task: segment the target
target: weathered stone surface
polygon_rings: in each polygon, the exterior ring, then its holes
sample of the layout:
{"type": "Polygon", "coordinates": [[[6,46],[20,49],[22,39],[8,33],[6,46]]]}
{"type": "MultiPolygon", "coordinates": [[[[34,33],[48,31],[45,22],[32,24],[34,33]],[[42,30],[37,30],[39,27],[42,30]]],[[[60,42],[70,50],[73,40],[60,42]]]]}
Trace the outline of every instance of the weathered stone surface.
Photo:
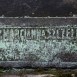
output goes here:
{"type": "Polygon", "coordinates": [[[19,17],[21,18],[17,17],[13,18],[14,17],[7,17],[9,18],[5,17],[7,18],[0,18],[0,26],[4,27],[2,26],[6,27],[6,26],[10,27],[8,26],[16,27],[20,27],[18,26],[25,27],[44,27],[42,26],[46,27],[57,26],[76,26],[77,24],[77,18],[75,17],[48,17],[50,18],[46,17],[25,17],[27,18],[19,17]]]}
{"type": "Polygon", "coordinates": [[[45,18],[47,17],[41,18],[35,18],[29,17],[31,18],[0,18],[0,67],[65,67],[63,68],[70,67],[76,67],[77,65],[77,22],[77,18],[45,18]]]}

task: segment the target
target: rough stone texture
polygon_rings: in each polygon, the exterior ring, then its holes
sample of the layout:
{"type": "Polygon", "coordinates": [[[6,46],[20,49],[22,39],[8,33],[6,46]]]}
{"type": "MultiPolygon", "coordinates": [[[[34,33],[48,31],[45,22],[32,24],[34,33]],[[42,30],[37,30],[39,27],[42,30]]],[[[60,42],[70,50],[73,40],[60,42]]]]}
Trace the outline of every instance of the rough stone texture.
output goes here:
{"type": "Polygon", "coordinates": [[[77,18],[76,17],[72,18],[74,17],[48,17],[50,18],[46,17],[28,17],[24,18],[20,17],[22,18],[15,17],[17,18],[10,17],[8,18],[0,18],[0,25],[3,26],[7,26],[5,25],[10,26],[19,26],[24,27],[22,26],[29,27],[40,27],[45,26],[43,27],[47,27],[51,26],[49,27],[54,26],[65,26],[69,25],[72,26],[77,25],[77,18]]]}
{"type": "MultiPolygon", "coordinates": [[[[45,40],[45,39],[42,40],[38,39],[38,40],[36,39],[32,40],[27,39],[24,41],[19,41],[20,39],[16,37],[14,40],[15,41],[7,41],[7,38],[4,38],[7,34],[6,35],[2,34],[1,36],[0,34],[0,67],[59,67],[64,68],[68,67],[68,68],[72,67],[72,68],[77,66],[77,39],[75,39],[75,40],[71,38],[69,41],[69,39],[65,40],[59,39],[54,39],[52,40],[53,39],[48,40],[50,39],[45,40]],[[3,40],[5,39],[5,41],[3,40]]],[[[5,29],[12,27],[12,29],[14,29],[18,27],[23,28],[23,26],[25,30],[25,27],[30,28],[30,27],[32,28],[37,27],[41,29],[43,26],[43,28],[45,27],[49,28],[49,29],[53,27],[55,28],[56,26],[59,27],[64,27],[68,28],[72,27],[72,28],[76,29],[77,25],[77,18],[64,18],[66,17],[60,18],[61,17],[57,18],[49,18],[45,17],[41,18],[43,17],[38,18],[34,17],[36,18],[29,17],[31,18],[0,18],[0,29],[6,28],[5,29]]],[[[12,35],[12,33],[9,34],[12,35]]],[[[76,38],[77,38],[77,37],[75,34],[76,38]]],[[[76,35],[76,30],[75,33],[76,35]]],[[[5,32],[8,33],[10,32],[5,32]]],[[[16,34],[15,32],[14,34],[16,34]]],[[[71,35],[71,32],[70,33],[71,35]]],[[[9,38],[9,35],[8,36],[9,38]]]]}

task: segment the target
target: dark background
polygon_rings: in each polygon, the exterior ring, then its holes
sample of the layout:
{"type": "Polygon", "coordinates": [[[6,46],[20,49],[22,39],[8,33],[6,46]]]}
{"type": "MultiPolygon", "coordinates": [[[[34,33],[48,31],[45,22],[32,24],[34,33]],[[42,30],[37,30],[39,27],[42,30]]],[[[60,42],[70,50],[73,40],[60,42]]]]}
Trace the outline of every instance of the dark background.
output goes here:
{"type": "Polygon", "coordinates": [[[77,12],[77,0],[0,0],[0,16],[13,17],[17,17],[18,16],[19,17],[30,16],[34,17],[32,16],[37,17],[43,17],[50,16],[54,17],[59,16],[67,16],[65,17],[69,16],[73,16],[75,14],[76,16],[77,12]]]}

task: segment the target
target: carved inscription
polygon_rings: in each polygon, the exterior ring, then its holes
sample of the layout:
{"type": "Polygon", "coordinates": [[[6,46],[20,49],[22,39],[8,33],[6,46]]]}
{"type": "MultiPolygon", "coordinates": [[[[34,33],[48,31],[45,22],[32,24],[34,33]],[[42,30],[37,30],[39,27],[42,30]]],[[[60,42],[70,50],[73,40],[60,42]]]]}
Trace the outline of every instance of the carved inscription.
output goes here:
{"type": "Polygon", "coordinates": [[[7,27],[5,28],[0,28],[0,40],[5,41],[10,41],[8,42],[12,41],[13,43],[13,41],[18,40],[20,43],[20,41],[23,42],[26,40],[44,40],[49,39],[47,40],[56,39],[76,39],[77,37],[77,28],[75,28],[69,27],[71,28],[65,27],[44,27],[46,28],[42,27],[33,27],[35,28],[31,27],[33,28],[29,27],[28,28],[26,27],[21,28],[23,27],[7,27]]]}

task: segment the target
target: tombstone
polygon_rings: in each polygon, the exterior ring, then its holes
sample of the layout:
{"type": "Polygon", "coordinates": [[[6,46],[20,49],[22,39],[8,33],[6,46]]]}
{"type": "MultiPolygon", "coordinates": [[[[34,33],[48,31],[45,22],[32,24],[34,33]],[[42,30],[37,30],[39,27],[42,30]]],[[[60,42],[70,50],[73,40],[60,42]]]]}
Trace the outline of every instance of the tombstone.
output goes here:
{"type": "Polygon", "coordinates": [[[30,17],[26,18],[0,18],[0,24],[1,22],[0,29],[0,67],[33,67],[51,67],[72,68],[76,67],[77,63],[77,44],[77,18],[73,18],[69,17],[65,18],[65,17],[60,18],[60,17],[41,17],[35,18],[37,17],[30,17]]]}

